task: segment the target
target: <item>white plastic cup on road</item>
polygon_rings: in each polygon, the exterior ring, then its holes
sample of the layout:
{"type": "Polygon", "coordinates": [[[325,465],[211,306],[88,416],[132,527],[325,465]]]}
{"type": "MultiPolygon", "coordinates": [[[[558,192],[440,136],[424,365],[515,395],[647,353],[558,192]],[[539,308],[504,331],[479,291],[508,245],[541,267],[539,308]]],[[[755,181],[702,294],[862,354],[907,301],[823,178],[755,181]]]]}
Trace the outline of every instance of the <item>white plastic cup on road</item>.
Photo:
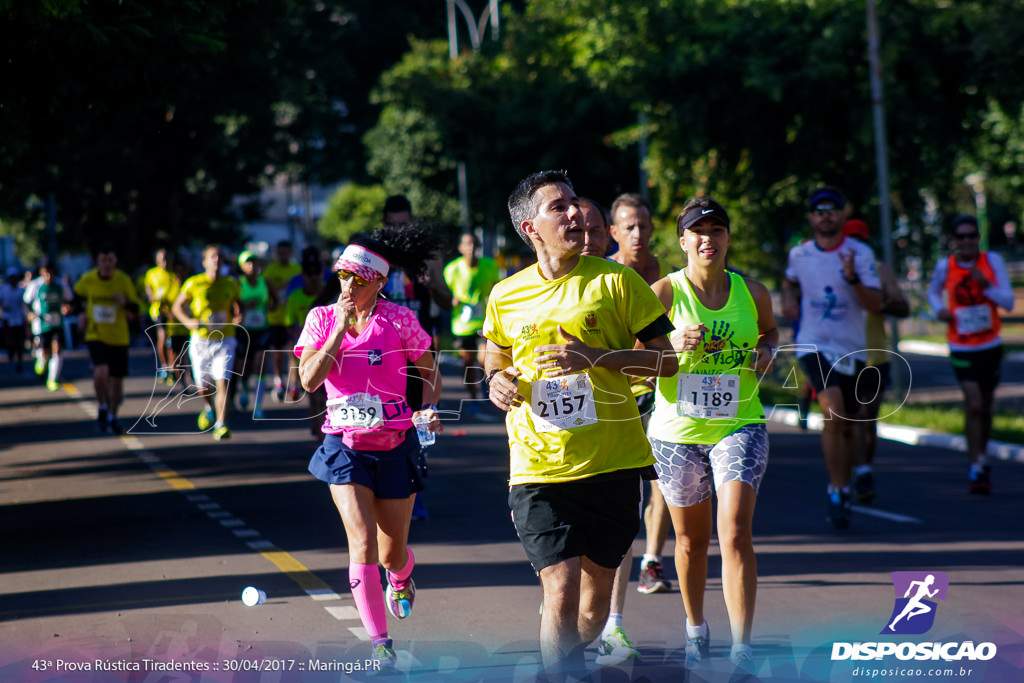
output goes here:
{"type": "Polygon", "coordinates": [[[435,433],[429,430],[430,417],[425,415],[419,415],[414,417],[413,421],[416,427],[417,435],[420,445],[426,447],[434,445],[436,438],[435,433]]]}
{"type": "Polygon", "coordinates": [[[264,591],[249,585],[243,591],[241,597],[243,604],[249,607],[259,605],[264,603],[266,599],[266,594],[264,591]]]}

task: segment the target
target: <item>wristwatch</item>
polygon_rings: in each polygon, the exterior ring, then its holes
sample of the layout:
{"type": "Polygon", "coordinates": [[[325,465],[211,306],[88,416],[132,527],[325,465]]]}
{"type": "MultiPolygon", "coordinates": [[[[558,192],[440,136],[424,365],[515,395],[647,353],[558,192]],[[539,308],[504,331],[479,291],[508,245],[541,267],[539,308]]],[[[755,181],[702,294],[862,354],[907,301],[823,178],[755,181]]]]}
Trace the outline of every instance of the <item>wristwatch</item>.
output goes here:
{"type": "Polygon", "coordinates": [[[485,383],[489,386],[494,376],[499,373],[503,371],[503,369],[494,369],[488,373],[485,379],[485,383]]]}

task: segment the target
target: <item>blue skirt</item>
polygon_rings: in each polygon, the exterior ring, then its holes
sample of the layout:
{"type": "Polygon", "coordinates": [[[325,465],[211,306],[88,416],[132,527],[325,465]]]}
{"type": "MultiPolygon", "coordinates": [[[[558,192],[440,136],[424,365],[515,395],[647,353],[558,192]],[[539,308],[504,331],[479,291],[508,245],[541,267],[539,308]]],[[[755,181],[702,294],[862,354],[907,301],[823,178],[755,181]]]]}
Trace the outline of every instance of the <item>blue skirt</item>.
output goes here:
{"type": "Polygon", "coordinates": [[[354,450],[343,442],[341,435],[326,434],[323,444],[315,451],[308,465],[309,472],[318,479],[329,484],[360,484],[372,490],[378,499],[404,499],[425,489],[423,479],[426,475],[426,463],[414,429],[409,429],[403,442],[390,451],[370,451],[354,450]]]}

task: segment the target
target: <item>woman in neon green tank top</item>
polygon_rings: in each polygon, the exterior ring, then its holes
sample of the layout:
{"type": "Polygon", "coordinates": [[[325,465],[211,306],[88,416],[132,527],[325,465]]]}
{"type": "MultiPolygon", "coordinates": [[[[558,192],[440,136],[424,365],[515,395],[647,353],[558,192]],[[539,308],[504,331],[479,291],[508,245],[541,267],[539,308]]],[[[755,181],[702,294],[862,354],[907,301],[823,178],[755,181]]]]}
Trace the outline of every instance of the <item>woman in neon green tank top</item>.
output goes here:
{"type": "Polygon", "coordinates": [[[729,218],[723,206],[708,197],[689,200],[676,220],[679,243],[687,257],[687,267],[656,282],[653,286],[676,329],[670,340],[680,356],[679,375],[659,379],[648,433],[655,456],[660,488],[668,504],[676,537],[675,562],[687,617],[685,650],[688,668],[698,665],[710,656],[709,633],[703,614],[703,597],[708,568],[707,555],[713,528],[711,493],[718,494],[718,533],[721,550],[723,591],[731,624],[733,664],[751,670],[753,662],[750,641],[757,579],[751,529],[757,491],[767,465],[768,441],[763,411],[757,393],[758,377],[770,367],[778,339],[769,292],[762,284],[726,270],[726,258],[731,239],[729,218]]]}

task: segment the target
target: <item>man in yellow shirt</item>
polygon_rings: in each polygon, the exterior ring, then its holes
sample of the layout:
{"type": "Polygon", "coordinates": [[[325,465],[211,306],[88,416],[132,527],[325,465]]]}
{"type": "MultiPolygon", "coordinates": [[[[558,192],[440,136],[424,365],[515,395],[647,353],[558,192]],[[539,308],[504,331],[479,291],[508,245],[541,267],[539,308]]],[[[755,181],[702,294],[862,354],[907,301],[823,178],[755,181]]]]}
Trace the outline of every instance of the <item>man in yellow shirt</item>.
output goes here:
{"type": "Polygon", "coordinates": [[[267,265],[263,272],[263,277],[273,295],[273,304],[267,309],[267,320],[269,327],[268,345],[264,357],[270,359],[270,372],[274,377],[274,398],[280,402],[284,400],[285,384],[288,377],[291,351],[291,341],[286,319],[287,285],[290,280],[301,273],[301,266],[292,258],[293,246],[291,242],[284,240],[276,244],[275,259],[267,265]]]}
{"type": "Polygon", "coordinates": [[[93,366],[94,387],[98,406],[97,426],[100,433],[123,434],[123,429],[117,418],[117,412],[123,397],[123,378],[128,375],[128,349],[130,340],[127,313],[138,314],[140,305],[134,284],[128,274],[116,268],[117,256],[112,244],[105,244],[99,247],[95,258],[97,267],[83,275],[74,286],[74,292],[85,305],[86,327],[85,337],[93,366]]]}
{"type": "Polygon", "coordinates": [[[506,424],[510,442],[510,505],[519,538],[542,584],[543,596],[540,636],[542,661],[549,674],[583,671],[583,648],[600,634],[607,618],[615,572],[640,527],[641,479],[654,477],[652,455],[629,384],[629,375],[672,376],[679,370],[667,336],[672,327],[659,300],[637,272],[604,259],[581,255],[586,240],[579,200],[565,172],[545,170],[521,181],[508,200],[513,227],[536,253],[538,262],[493,287],[482,334],[488,339],[486,365],[492,403],[508,413],[506,424]]]}
{"type": "Polygon", "coordinates": [[[228,399],[228,383],[233,370],[237,344],[236,331],[242,320],[240,286],[233,277],[219,275],[221,257],[219,247],[211,244],[204,249],[202,262],[204,272],[185,281],[172,307],[175,317],[190,330],[189,353],[193,376],[199,395],[206,401],[207,407],[198,417],[199,430],[205,431],[213,425],[213,438],[217,441],[230,438],[230,432],[225,422],[228,399]]]}
{"type": "Polygon", "coordinates": [[[149,304],[148,314],[155,328],[156,347],[157,355],[160,365],[157,377],[162,381],[166,380],[170,366],[166,345],[166,308],[169,307],[168,294],[171,287],[173,275],[168,268],[167,249],[161,248],[154,253],[154,267],[149,269],[144,275],[144,285],[146,297],[149,304]]]}

